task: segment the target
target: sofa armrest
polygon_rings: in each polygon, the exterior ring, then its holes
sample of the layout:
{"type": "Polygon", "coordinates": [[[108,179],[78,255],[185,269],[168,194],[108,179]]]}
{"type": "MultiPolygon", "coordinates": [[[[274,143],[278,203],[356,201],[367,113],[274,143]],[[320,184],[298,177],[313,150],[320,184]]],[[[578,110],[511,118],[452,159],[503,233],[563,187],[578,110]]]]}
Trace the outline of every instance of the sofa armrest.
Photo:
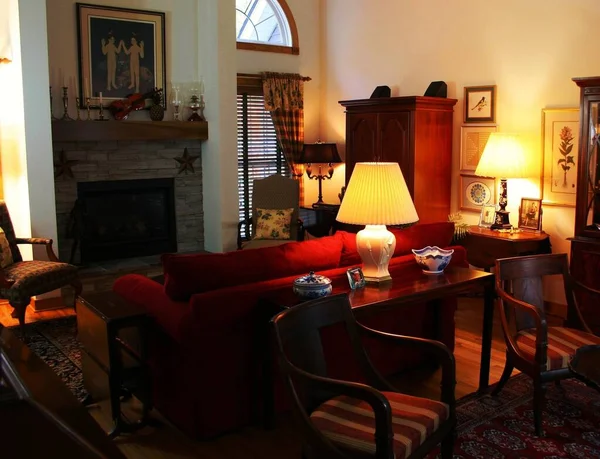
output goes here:
{"type": "Polygon", "coordinates": [[[175,301],[169,298],[164,292],[163,286],[157,282],[145,276],[137,274],[130,274],[119,278],[115,282],[113,286],[113,291],[128,301],[141,307],[176,341],[181,343],[182,339],[181,326],[189,319],[190,311],[189,303],[185,302],[175,301]]]}

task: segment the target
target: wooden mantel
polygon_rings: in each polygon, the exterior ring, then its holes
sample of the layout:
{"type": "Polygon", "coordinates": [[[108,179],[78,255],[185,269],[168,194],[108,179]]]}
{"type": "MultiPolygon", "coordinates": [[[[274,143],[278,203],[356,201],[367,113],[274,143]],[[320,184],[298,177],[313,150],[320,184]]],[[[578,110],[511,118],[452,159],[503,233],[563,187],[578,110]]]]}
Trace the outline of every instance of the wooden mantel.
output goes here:
{"type": "Polygon", "coordinates": [[[194,140],[208,140],[208,122],[172,121],[117,121],[113,120],[103,121],[52,121],[52,133],[53,141],[64,142],[114,140],[183,140],[187,139],[194,140]]]}

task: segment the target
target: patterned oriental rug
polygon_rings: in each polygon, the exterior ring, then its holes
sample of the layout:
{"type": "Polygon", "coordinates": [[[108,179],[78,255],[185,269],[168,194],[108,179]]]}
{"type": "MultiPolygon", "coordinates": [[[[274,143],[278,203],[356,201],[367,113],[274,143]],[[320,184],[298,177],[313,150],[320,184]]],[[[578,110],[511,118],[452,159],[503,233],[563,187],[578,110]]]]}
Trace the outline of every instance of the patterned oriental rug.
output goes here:
{"type": "MultiPolygon", "coordinates": [[[[521,459],[528,458],[561,459],[600,459],[600,393],[573,379],[562,382],[560,388],[550,383],[546,393],[546,409],[543,416],[544,438],[539,438],[534,435],[532,400],[533,389],[531,379],[524,375],[519,375],[510,379],[501,393],[497,396],[471,394],[457,401],[458,437],[455,446],[454,459],[521,459]]],[[[76,338],[76,317],[68,317],[45,322],[36,322],[27,325],[30,338],[29,347],[49,365],[63,380],[79,400],[84,400],[86,393],[82,383],[81,360],[81,348],[76,338]]],[[[429,458],[436,458],[438,454],[434,453],[429,458]]]]}

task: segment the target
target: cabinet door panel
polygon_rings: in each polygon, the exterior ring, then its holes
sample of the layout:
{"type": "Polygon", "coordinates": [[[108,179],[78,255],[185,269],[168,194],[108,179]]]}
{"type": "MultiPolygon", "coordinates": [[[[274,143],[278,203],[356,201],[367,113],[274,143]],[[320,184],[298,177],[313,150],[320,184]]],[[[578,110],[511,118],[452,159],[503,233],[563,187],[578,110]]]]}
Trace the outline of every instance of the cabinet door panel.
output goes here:
{"type": "MultiPolygon", "coordinates": [[[[586,243],[573,240],[572,244],[571,263],[570,268],[572,276],[578,281],[589,287],[596,289],[600,289],[600,280],[597,273],[600,272],[600,245],[593,243],[586,243]]],[[[600,306],[596,297],[576,290],[578,303],[584,319],[590,327],[596,333],[600,333],[600,316],[599,311],[600,306]]],[[[573,318],[568,318],[571,323],[573,318]]]]}
{"type": "Polygon", "coordinates": [[[414,165],[413,156],[410,151],[410,112],[400,112],[398,113],[386,113],[380,114],[379,121],[379,158],[381,161],[398,162],[401,169],[409,190],[412,196],[414,189],[414,165]]]}
{"type": "Polygon", "coordinates": [[[367,162],[374,161],[376,156],[377,113],[359,113],[357,114],[347,114],[347,128],[346,137],[347,141],[346,152],[346,183],[349,182],[354,166],[355,162],[367,162]]]}

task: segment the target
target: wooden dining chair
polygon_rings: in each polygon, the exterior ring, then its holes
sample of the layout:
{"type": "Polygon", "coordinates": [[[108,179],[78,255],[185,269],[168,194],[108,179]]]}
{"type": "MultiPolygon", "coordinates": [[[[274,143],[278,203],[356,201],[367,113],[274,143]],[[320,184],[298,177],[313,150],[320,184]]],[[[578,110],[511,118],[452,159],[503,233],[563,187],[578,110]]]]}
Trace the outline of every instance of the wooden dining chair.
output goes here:
{"type": "Polygon", "coordinates": [[[496,288],[502,328],[506,344],[506,364],[501,377],[492,395],[496,395],[501,391],[515,368],[528,375],[533,379],[534,393],[534,423],[536,435],[542,436],[542,413],[544,406],[544,387],[547,382],[559,380],[573,376],[568,367],[569,360],[578,348],[585,345],[600,344],[600,338],[594,335],[585,322],[576,301],[575,290],[581,289],[600,298],[600,293],[576,282],[569,274],[567,254],[561,253],[508,258],[496,260],[496,288]],[[568,308],[566,323],[562,326],[548,326],[543,295],[543,279],[549,276],[559,276],[560,279],[551,278],[551,282],[555,283],[559,282],[563,286],[568,308]]]}
{"type": "Polygon", "coordinates": [[[309,458],[418,458],[423,457],[441,442],[441,458],[448,459],[452,458],[456,422],[455,411],[455,360],[449,349],[441,342],[420,338],[390,334],[368,328],[356,322],[346,293],[309,301],[279,313],[271,321],[276,351],[286,390],[292,401],[294,415],[304,436],[304,457],[309,458]],[[441,401],[411,396],[399,392],[373,367],[362,344],[361,335],[365,335],[429,353],[442,363],[442,378],[441,401]],[[363,374],[365,383],[333,379],[328,374],[320,331],[331,326],[343,326],[349,338],[348,353],[354,356],[363,374]]]}

